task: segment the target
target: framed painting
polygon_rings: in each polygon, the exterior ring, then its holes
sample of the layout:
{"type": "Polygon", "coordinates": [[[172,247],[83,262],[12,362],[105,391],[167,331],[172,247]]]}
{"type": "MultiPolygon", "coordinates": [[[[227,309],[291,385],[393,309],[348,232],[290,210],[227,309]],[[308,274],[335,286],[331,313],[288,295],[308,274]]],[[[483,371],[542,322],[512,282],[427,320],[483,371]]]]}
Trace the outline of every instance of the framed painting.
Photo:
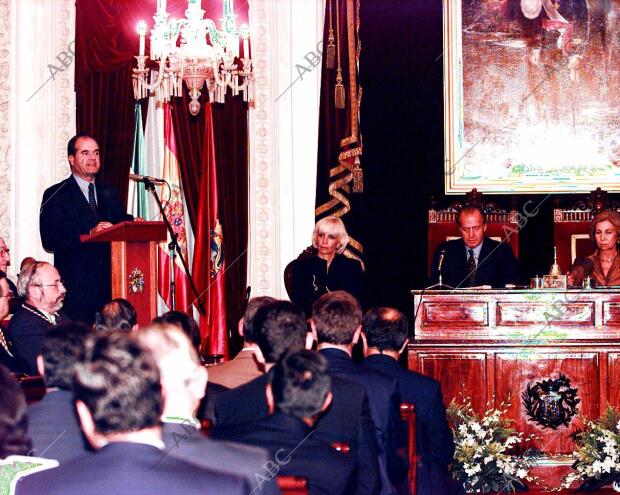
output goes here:
{"type": "Polygon", "coordinates": [[[620,0],[443,0],[444,54],[444,82],[445,186],[447,194],[461,194],[474,188],[491,193],[535,193],[588,192],[598,186],[609,191],[620,192],[620,0]]]}

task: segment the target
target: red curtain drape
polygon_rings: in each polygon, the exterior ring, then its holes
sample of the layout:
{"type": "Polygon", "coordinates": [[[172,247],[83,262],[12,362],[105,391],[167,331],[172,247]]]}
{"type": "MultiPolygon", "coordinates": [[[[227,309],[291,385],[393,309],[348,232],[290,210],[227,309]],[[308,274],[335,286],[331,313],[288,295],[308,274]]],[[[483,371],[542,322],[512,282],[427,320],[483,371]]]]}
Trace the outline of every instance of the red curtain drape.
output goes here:
{"type": "MultiPolygon", "coordinates": [[[[139,41],[136,28],[138,22],[143,19],[151,26],[156,7],[156,1],[120,0],[76,0],[76,66],[77,130],[88,132],[98,139],[102,157],[101,180],[116,186],[125,198],[127,191],[127,176],[131,163],[133,139],[133,94],[131,76],[139,41]]],[[[225,242],[224,252],[227,262],[227,319],[229,328],[234,328],[242,310],[244,289],[246,284],[246,259],[248,206],[247,199],[248,168],[247,127],[247,106],[239,98],[229,99],[225,105],[214,105],[213,112],[219,193],[225,242]]],[[[195,233],[200,195],[202,141],[204,130],[204,115],[189,116],[186,94],[183,99],[172,100],[174,130],[177,141],[182,180],[188,206],[189,217],[195,233]]],[[[204,15],[218,22],[222,15],[222,0],[203,2],[204,15]]],[[[168,0],[167,9],[172,17],[183,18],[188,0],[168,0]]],[[[248,22],[248,1],[240,0],[235,5],[236,21],[238,25],[248,22]]]]}

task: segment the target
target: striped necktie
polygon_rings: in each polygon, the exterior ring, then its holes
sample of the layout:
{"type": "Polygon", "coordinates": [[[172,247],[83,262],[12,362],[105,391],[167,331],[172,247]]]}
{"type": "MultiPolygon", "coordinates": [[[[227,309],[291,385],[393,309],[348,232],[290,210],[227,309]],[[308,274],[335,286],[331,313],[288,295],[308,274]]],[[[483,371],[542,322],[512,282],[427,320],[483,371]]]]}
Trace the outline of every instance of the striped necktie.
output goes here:
{"type": "Polygon", "coordinates": [[[474,256],[474,252],[472,249],[468,249],[469,255],[467,262],[467,267],[469,279],[467,284],[471,287],[475,285],[476,273],[476,266],[477,268],[476,261],[474,256]]]}
{"type": "Polygon", "coordinates": [[[96,217],[98,216],[96,199],[95,198],[95,188],[93,183],[89,183],[88,188],[88,199],[89,205],[92,211],[94,216],[96,217]]]}

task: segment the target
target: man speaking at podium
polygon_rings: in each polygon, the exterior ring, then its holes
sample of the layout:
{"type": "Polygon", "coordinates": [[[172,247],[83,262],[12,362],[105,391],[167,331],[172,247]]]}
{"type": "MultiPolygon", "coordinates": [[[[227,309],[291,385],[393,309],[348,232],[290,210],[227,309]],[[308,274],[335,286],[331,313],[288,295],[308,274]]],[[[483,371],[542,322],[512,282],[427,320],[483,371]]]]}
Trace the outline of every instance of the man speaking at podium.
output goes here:
{"type": "Polygon", "coordinates": [[[84,133],[80,133],[69,140],[67,148],[69,162],[72,173],[70,177],[48,188],[44,193],[40,211],[40,231],[43,247],[48,251],[54,253],[54,264],[60,273],[67,291],[64,309],[72,319],[92,323],[96,312],[111,298],[110,265],[110,248],[108,243],[81,243],[80,235],[97,233],[123,221],[133,220],[133,216],[127,214],[114,188],[98,182],[94,179],[100,168],[99,146],[94,138],[84,133]]]}
{"type": "Polygon", "coordinates": [[[498,242],[485,236],[486,226],[486,217],[482,209],[476,206],[465,206],[459,213],[456,220],[462,238],[445,242],[439,245],[434,257],[432,279],[436,282],[439,278],[439,269],[441,269],[442,283],[455,288],[465,288],[486,285],[494,288],[499,287],[504,287],[508,284],[517,284],[519,280],[518,271],[518,263],[509,244],[498,242]]]}

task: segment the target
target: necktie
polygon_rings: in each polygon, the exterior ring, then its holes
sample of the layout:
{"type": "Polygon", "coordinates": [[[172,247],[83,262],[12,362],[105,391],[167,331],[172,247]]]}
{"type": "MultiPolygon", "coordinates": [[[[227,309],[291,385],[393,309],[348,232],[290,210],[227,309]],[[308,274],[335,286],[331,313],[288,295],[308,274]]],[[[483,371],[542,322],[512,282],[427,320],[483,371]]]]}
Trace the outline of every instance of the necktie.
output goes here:
{"type": "Polygon", "coordinates": [[[97,204],[95,198],[95,192],[94,185],[95,184],[91,183],[88,186],[88,199],[89,205],[95,217],[97,216],[97,204]]]}
{"type": "Polygon", "coordinates": [[[467,262],[467,268],[469,277],[468,281],[468,285],[471,287],[475,285],[476,271],[476,261],[474,255],[474,251],[471,249],[468,250],[469,256],[467,262]]]}

